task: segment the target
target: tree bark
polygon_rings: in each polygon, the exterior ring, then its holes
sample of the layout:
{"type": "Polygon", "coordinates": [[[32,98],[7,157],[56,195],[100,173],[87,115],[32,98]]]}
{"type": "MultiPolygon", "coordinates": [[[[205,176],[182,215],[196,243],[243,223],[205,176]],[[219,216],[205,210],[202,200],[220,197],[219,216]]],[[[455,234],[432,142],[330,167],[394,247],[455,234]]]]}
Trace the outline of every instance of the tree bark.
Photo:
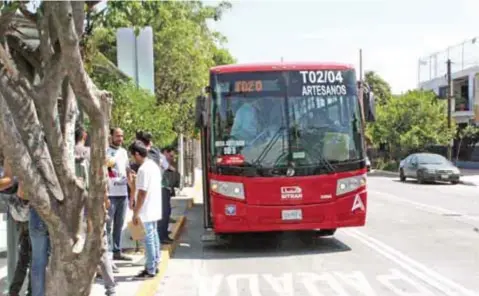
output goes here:
{"type": "MultiPolygon", "coordinates": [[[[14,173],[25,185],[25,190],[33,206],[47,225],[52,249],[47,275],[45,296],[89,296],[92,280],[104,248],[102,240],[106,210],[103,203],[106,185],[106,169],[104,165],[111,105],[111,95],[98,89],[85,71],[80,52],[79,42],[83,32],[83,21],[85,14],[83,1],[69,1],[55,2],[45,1],[42,5],[42,14],[28,15],[28,19],[36,19],[40,37],[39,57],[41,62],[32,61],[22,50],[26,50],[22,44],[17,44],[11,49],[19,54],[10,56],[1,41],[9,38],[0,38],[0,147],[3,147],[5,156],[11,159],[14,173]],[[80,181],[75,177],[74,168],[70,167],[65,135],[75,127],[74,116],[70,116],[78,103],[92,122],[91,143],[92,147],[90,173],[91,184],[87,193],[80,181]],[[63,94],[65,107],[63,121],[58,120],[59,111],[57,105],[57,99],[63,94]],[[26,73],[25,61],[35,69],[35,74],[40,77],[39,83],[34,84],[31,73],[26,73]],[[85,218],[91,222],[92,228],[84,234],[85,238],[84,244],[79,243],[80,233],[85,230],[85,218]]],[[[0,15],[0,32],[6,33],[7,20],[12,20],[11,15],[0,15]]],[[[10,38],[12,42],[22,42],[22,40],[10,38]]]]}

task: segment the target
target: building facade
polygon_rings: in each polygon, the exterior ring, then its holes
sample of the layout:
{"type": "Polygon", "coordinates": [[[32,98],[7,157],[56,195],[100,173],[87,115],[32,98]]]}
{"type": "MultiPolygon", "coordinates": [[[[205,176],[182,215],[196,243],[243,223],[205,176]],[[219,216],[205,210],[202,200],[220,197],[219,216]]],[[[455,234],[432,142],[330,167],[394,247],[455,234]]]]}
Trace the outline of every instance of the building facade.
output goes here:
{"type": "MultiPolygon", "coordinates": [[[[447,80],[447,60],[451,59],[451,72],[453,96],[452,99],[452,112],[451,116],[460,129],[470,124],[474,124],[479,125],[479,42],[477,42],[475,37],[422,58],[418,59],[418,89],[431,90],[437,94],[439,98],[447,99],[449,95],[449,90],[447,80]]],[[[479,168],[479,148],[475,139],[469,139],[462,141],[460,146],[457,138],[453,145],[453,159],[459,159],[457,164],[463,167],[470,167],[479,168]]]]}
{"type": "Polygon", "coordinates": [[[461,43],[447,48],[443,50],[422,58],[418,59],[418,88],[434,91],[439,97],[446,99],[448,96],[447,71],[447,60],[451,59],[451,72],[453,89],[452,110],[452,118],[458,123],[479,123],[479,42],[476,42],[476,38],[472,38],[461,43]]]}

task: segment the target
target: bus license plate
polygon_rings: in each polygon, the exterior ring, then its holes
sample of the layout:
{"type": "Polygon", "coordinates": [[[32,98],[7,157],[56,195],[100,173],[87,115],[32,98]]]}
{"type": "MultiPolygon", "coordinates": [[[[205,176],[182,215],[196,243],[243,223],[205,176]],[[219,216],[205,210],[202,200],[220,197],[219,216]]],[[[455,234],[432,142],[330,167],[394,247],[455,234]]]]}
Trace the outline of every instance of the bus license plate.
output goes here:
{"type": "Polygon", "coordinates": [[[299,208],[299,210],[282,210],[282,220],[302,220],[302,212],[299,208]]]}
{"type": "Polygon", "coordinates": [[[441,178],[444,179],[448,179],[449,177],[449,175],[445,174],[441,175],[441,178]]]}

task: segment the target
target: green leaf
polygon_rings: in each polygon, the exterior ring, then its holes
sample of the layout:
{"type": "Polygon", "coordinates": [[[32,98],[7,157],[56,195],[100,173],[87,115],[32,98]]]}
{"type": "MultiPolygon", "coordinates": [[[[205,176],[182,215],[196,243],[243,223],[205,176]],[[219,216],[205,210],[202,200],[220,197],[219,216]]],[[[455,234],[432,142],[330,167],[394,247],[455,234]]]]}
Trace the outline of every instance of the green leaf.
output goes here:
{"type": "Polygon", "coordinates": [[[387,104],[381,104],[377,106],[376,112],[377,117],[375,122],[367,126],[367,135],[376,146],[382,143],[389,144],[391,155],[395,156],[407,153],[412,150],[420,150],[431,145],[447,145],[455,135],[455,125],[448,129],[447,124],[446,102],[437,100],[435,94],[430,91],[413,90],[399,96],[393,96],[388,100],[387,104]]]}
{"type": "MultiPolygon", "coordinates": [[[[90,56],[95,56],[94,51],[99,51],[112,62],[116,64],[116,29],[123,27],[133,27],[137,33],[140,28],[147,26],[152,26],[154,34],[155,81],[155,104],[160,108],[165,108],[169,110],[169,118],[172,122],[176,133],[181,132],[188,134],[192,134],[194,130],[192,122],[194,99],[208,83],[209,69],[214,65],[234,63],[234,59],[228,51],[221,46],[227,41],[223,35],[210,29],[207,24],[208,19],[219,19],[232,5],[227,2],[221,2],[216,6],[206,5],[199,1],[108,1],[106,12],[96,16],[99,21],[91,37],[90,56]]],[[[113,77],[106,78],[104,73],[98,74],[99,66],[90,66],[89,71],[96,80],[105,82],[113,77]]]]}

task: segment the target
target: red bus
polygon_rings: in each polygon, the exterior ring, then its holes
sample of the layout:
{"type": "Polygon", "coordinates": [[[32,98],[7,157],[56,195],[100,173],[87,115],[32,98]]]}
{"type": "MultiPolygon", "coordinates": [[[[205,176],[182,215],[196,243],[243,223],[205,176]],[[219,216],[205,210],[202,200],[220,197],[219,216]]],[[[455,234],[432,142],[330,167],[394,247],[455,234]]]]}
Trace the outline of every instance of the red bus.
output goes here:
{"type": "Polygon", "coordinates": [[[374,121],[374,102],[372,92],[365,90],[356,79],[355,69],[349,65],[326,63],[280,63],[268,64],[227,65],[210,68],[210,83],[203,95],[196,99],[196,125],[201,131],[203,178],[204,224],[207,231],[202,240],[209,240],[234,233],[313,230],[321,236],[334,234],[339,227],[365,226],[367,199],[367,174],[364,138],[364,121],[374,121]]]}

